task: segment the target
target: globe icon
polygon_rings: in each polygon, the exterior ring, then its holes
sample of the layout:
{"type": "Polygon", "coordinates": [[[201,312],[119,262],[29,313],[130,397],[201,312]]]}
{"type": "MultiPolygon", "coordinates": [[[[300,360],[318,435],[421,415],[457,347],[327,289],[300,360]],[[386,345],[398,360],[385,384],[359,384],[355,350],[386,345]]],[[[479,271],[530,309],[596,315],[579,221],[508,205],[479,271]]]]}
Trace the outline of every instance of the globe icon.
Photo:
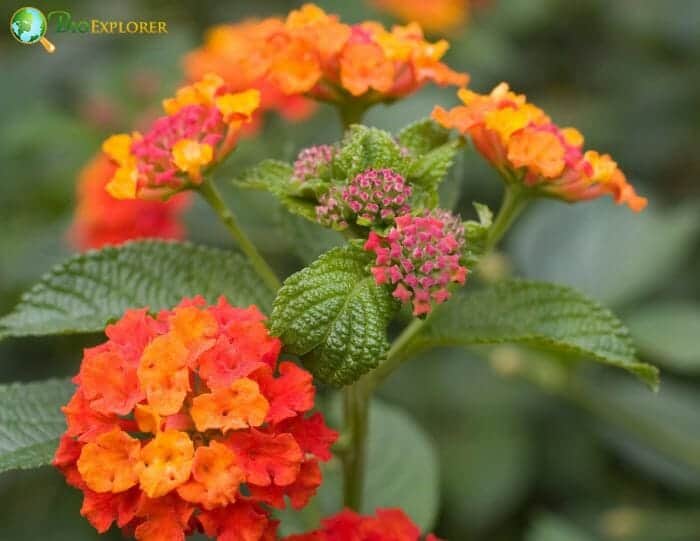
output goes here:
{"type": "Polygon", "coordinates": [[[10,21],[10,26],[13,36],[19,41],[24,44],[32,44],[37,42],[43,37],[46,32],[47,23],[44,14],[38,9],[31,7],[24,7],[17,10],[13,15],[10,21]]]}

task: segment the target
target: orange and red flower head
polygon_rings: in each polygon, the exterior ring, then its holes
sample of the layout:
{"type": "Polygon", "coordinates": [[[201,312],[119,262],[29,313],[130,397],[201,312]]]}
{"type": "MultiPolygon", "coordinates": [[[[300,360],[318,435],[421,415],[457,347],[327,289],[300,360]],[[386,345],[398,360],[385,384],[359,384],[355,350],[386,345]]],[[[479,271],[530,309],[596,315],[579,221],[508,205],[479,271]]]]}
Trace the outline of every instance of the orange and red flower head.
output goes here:
{"type": "Polygon", "coordinates": [[[130,240],[145,238],[182,239],[185,233],[180,217],[191,201],[188,194],[179,194],[165,201],[117,200],[104,189],[116,173],[117,167],[106,154],[101,152],[90,161],[81,172],[77,189],[77,206],[72,226],[69,234],[71,243],[80,250],[94,249],[109,245],[118,245],[130,240]]]}
{"type": "MultiPolygon", "coordinates": [[[[231,91],[241,91],[253,88],[260,90],[260,107],[256,114],[268,111],[276,111],[287,120],[303,120],[312,114],[315,106],[312,101],[298,95],[286,95],[267,75],[269,67],[269,42],[284,26],[283,20],[278,18],[268,18],[263,20],[249,20],[238,23],[214,26],[206,32],[204,45],[185,56],[184,63],[185,72],[189,80],[196,81],[208,73],[215,73],[223,79],[231,91]]],[[[258,125],[257,117],[252,124],[258,125]]]]}
{"type": "Polygon", "coordinates": [[[574,128],[560,128],[539,108],[527,102],[526,97],[512,92],[506,83],[501,83],[487,95],[481,95],[462,88],[458,94],[463,104],[448,111],[440,107],[434,108],[433,118],[447,128],[455,128],[463,134],[470,136],[479,152],[500,171],[507,182],[520,183],[545,195],[573,202],[592,199],[605,195],[611,195],[618,204],[627,204],[633,211],[640,211],[647,205],[647,200],[637,195],[634,189],[627,181],[625,176],[609,155],[583,149],[584,137],[574,128]]]}
{"type": "MultiPolygon", "coordinates": [[[[422,539],[420,530],[401,509],[393,509],[377,509],[374,516],[362,516],[351,510],[345,509],[333,516],[323,519],[321,528],[311,532],[289,536],[282,541],[418,541],[422,539]]],[[[424,541],[439,541],[434,535],[429,534],[424,541]]]]}
{"type": "Polygon", "coordinates": [[[251,541],[273,537],[276,523],[270,519],[268,506],[285,508],[287,496],[293,508],[304,508],[322,481],[318,461],[331,459],[330,447],[338,435],[327,427],[320,414],[306,415],[313,408],[315,392],[311,375],[291,362],[278,362],[281,342],[268,335],[262,314],[253,306],[243,309],[230,306],[223,298],[216,305],[207,307],[202,298],[195,298],[151,317],[145,309],[127,311],[122,319],[106,328],[107,342],[85,350],[74,396],[64,408],[68,426],[53,460],[70,484],[85,492],[82,514],[102,533],[114,523],[140,540],[153,541],[182,539],[194,529],[220,539],[233,539],[234,531],[251,541]]]}
{"type": "Polygon", "coordinates": [[[210,166],[222,160],[234,148],[243,126],[250,121],[260,102],[260,92],[254,89],[234,93],[230,91],[219,76],[208,74],[201,81],[179,89],[174,98],[164,100],[163,104],[166,115],[156,119],[145,133],[120,134],[109,137],[103,144],[103,151],[117,164],[117,170],[107,186],[107,191],[117,199],[162,198],[187,188],[199,185],[202,181],[202,172],[210,166]]]}
{"type": "Polygon", "coordinates": [[[305,94],[324,101],[343,102],[352,99],[366,100],[370,103],[392,100],[410,94],[429,81],[442,85],[466,85],[468,78],[466,74],[454,72],[440,61],[449,46],[445,40],[434,43],[427,42],[419,25],[396,26],[389,31],[373,20],[351,26],[340,22],[337,16],[327,14],[320,8],[312,4],[307,4],[288,15],[282,32],[274,38],[269,75],[286,94],[305,94]]]}
{"type": "Polygon", "coordinates": [[[200,76],[207,71],[216,72],[232,84],[243,79],[252,88],[261,89],[263,107],[286,109],[277,102],[280,96],[297,97],[303,96],[344,105],[351,101],[363,103],[367,106],[377,102],[390,101],[408,95],[430,81],[443,85],[465,86],[469,80],[467,74],[454,72],[440,61],[449,46],[445,40],[434,43],[427,42],[419,25],[397,26],[388,31],[379,23],[369,21],[353,25],[344,24],[336,15],[329,15],[313,4],[307,4],[289,13],[285,20],[271,18],[261,21],[214,28],[208,36],[205,46],[189,55],[184,63],[191,77],[200,76]]]}

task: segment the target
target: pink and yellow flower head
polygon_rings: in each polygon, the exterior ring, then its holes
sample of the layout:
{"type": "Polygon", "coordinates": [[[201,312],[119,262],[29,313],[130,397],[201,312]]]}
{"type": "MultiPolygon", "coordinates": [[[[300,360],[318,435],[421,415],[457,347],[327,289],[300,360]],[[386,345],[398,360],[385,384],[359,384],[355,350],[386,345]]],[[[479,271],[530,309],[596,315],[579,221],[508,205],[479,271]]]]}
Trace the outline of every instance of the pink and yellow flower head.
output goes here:
{"type": "Polygon", "coordinates": [[[189,194],[181,193],[165,201],[117,200],[105,190],[107,183],[114,177],[117,167],[107,155],[101,152],[81,170],[77,188],[77,207],[69,235],[71,243],[80,250],[95,249],[108,245],[118,245],[130,240],[145,238],[180,239],[184,237],[185,232],[180,216],[190,204],[189,194]]]}
{"type": "Polygon", "coordinates": [[[254,89],[236,93],[229,92],[222,79],[215,75],[209,74],[195,84],[181,88],[174,98],[164,100],[163,105],[166,115],[157,119],[146,133],[119,134],[112,136],[103,143],[103,151],[117,164],[117,169],[106,190],[116,199],[161,198],[202,183],[202,171],[224,158],[234,148],[243,126],[250,121],[260,102],[260,92],[254,89]]]}
{"type": "Polygon", "coordinates": [[[141,541],[184,540],[186,534],[200,529],[214,538],[258,541],[273,538],[277,523],[270,518],[269,506],[285,508],[287,496],[295,509],[304,508],[322,481],[318,461],[331,459],[330,446],[338,435],[326,426],[321,414],[307,415],[314,405],[312,375],[290,362],[277,362],[282,343],[268,334],[262,315],[255,306],[243,309],[230,306],[223,298],[216,305],[207,307],[202,298],[194,298],[152,317],[145,309],[127,311],[122,319],[106,328],[107,342],[86,350],[79,373],[74,379],[78,389],[64,409],[68,426],[53,461],[64,474],[68,483],[84,492],[82,513],[99,532],[104,532],[114,523],[141,541]]]}
{"type": "Polygon", "coordinates": [[[450,298],[450,292],[448,288],[449,283],[464,284],[467,276],[467,269],[459,263],[465,242],[464,228],[460,220],[447,211],[437,209],[418,216],[408,214],[396,217],[396,225],[383,236],[371,231],[363,249],[376,253],[376,261],[371,270],[378,285],[389,284],[394,288],[393,296],[404,303],[412,303],[414,316],[421,316],[429,313],[435,304],[441,304],[450,298]]]}
{"type": "Polygon", "coordinates": [[[583,149],[584,137],[574,128],[560,128],[539,108],[527,102],[526,96],[513,93],[506,83],[501,83],[487,95],[481,95],[462,88],[458,94],[464,105],[458,106],[448,111],[440,107],[434,108],[433,118],[447,128],[455,128],[461,133],[470,136],[479,152],[500,171],[507,182],[520,183],[545,195],[573,202],[593,199],[605,195],[611,195],[618,204],[625,204],[638,213],[648,204],[646,198],[638,196],[621,171],[609,155],[583,149]]]}
{"type": "MultiPolygon", "coordinates": [[[[349,509],[344,509],[335,515],[322,520],[321,528],[307,533],[288,536],[282,541],[418,541],[422,539],[420,530],[402,510],[396,509],[377,509],[374,516],[363,516],[349,509]]],[[[432,534],[428,534],[424,541],[440,541],[432,534]]]]}

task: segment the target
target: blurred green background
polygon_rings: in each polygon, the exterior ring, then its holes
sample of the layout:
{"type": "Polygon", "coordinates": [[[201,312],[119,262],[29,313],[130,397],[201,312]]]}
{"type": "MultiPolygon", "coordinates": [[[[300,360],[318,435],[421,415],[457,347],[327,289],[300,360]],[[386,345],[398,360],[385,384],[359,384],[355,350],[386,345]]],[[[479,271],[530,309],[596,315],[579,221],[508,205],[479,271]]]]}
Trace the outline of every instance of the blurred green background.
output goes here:
{"type": "MultiPolygon", "coordinates": [[[[451,540],[609,541],[697,541],[700,537],[700,154],[700,2],[693,0],[491,0],[473,12],[469,24],[450,37],[449,65],[472,74],[471,88],[484,93],[503,79],[543,108],[561,125],[575,125],[586,135],[588,147],[611,153],[650,205],[640,216],[605,201],[570,206],[546,200],[528,211],[505,241],[504,257],[489,261],[490,274],[507,272],[574,285],[615,310],[631,328],[643,358],[662,367],[662,390],[654,395],[628,376],[610,369],[577,371],[573,387],[561,388],[557,361],[511,347],[477,351],[440,350],[406,364],[380,392],[385,399],[410,411],[433,441],[440,457],[441,504],[435,532],[451,540]]],[[[201,42],[202,31],[211,24],[289,11],[297,2],[239,0],[235,2],[190,1],[94,2],[39,2],[41,10],[68,9],[77,17],[167,20],[170,32],[164,36],[49,35],[59,49],[50,57],[39,47],[21,47],[5,32],[0,39],[1,164],[0,216],[0,314],[9,311],[23,289],[72,253],[65,236],[73,212],[76,175],[109,133],[130,129],[133,118],[156,105],[182,79],[181,55],[201,42]]],[[[66,487],[59,474],[47,469],[0,476],[0,540],[87,540],[99,537],[78,514],[80,494],[66,487]]],[[[301,239],[268,197],[232,190],[226,195],[255,240],[285,273],[299,268],[328,238],[301,239]]],[[[322,107],[312,119],[293,126],[271,115],[263,132],[242,145],[218,174],[227,179],[247,165],[267,157],[290,159],[307,144],[334,141],[341,135],[333,112],[322,107]]],[[[81,348],[101,340],[95,337],[6,340],[0,344],[0,377],[3,382],[70,375],[77,371],[81,348]]],[[[478,156],[468,152],[457,165],[443,196],[468,219],[473,199],[497,207],[502,185],[478,156]]],[[[408,100],[370,111],[366,123],[394,130],[429,113],[435,103],[454,104],[454,90],[428,87],[408,100]]],[[[226,233],[198,203],[187,215],[189,239],[226,246],[226,233]]],[[[318,1],[350,22],[370,18],[393,21],[364,2],[318,1]]],[[[6,18],[21,4],[3,1],[6,18]]]]}

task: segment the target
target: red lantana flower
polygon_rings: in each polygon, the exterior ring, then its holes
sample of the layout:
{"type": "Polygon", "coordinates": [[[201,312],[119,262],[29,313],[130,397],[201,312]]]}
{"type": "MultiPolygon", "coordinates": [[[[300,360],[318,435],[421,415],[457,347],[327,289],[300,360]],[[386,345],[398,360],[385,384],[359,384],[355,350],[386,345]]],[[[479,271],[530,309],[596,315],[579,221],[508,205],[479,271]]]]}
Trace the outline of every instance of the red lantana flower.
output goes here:
{"type": "Polygon", "coordinates": [[[276,522],[270,518],[269,506],[284,508],[288,498],[293,508],[304,508],[322,481],[318,460],[328,460],[337,433],[327,427],[321,414],[306,415],[313,408],[315,391],[310,373],[290,362],[277,362],[282,343],[268,334],[262,313],[254,306],[243,309],[230,306],[224,298],[209,308],[200,296],[152,316],[144,309],[127,311],[119,321],[106,327],[107,342],[85,350],[74,396],[64,408],[68,426],[52,462],[63,472],[68,483],[84,492],[82,513],[100,533],[114,524],[143,541],[176,541],[197,530],[220,540],[266,540],[275,538],[276,522]]]}
{"type": "Polygon", "coordinates": [[[104,189],[116,173],[117,167],[105,153],[98,153],[84,168],[80,174],[77,190],[77,207],[69,235],[71,243],[80,250],[97,249],[107,245],[118,245],[130,240],[146,238],[181,239],[185,236],[185,230],[180,217],[190,204],[190,195],[183,193],[172,197],[166,201],[120,200],[113,197],[104,189]]]}
{"type": "MultiPolygon", "coordinates": [[[[376,516],[362,516],[349,509],[345,509],[339,513],[322,521],[322,527],[314,531],[298,535],[287,536],[283,541],[418,541],[422,538],[420,530],[401,509],[376,509],[376,516]]],[[[425,537],[425,541],[439,541],[432,533],[425,537]]]]}

